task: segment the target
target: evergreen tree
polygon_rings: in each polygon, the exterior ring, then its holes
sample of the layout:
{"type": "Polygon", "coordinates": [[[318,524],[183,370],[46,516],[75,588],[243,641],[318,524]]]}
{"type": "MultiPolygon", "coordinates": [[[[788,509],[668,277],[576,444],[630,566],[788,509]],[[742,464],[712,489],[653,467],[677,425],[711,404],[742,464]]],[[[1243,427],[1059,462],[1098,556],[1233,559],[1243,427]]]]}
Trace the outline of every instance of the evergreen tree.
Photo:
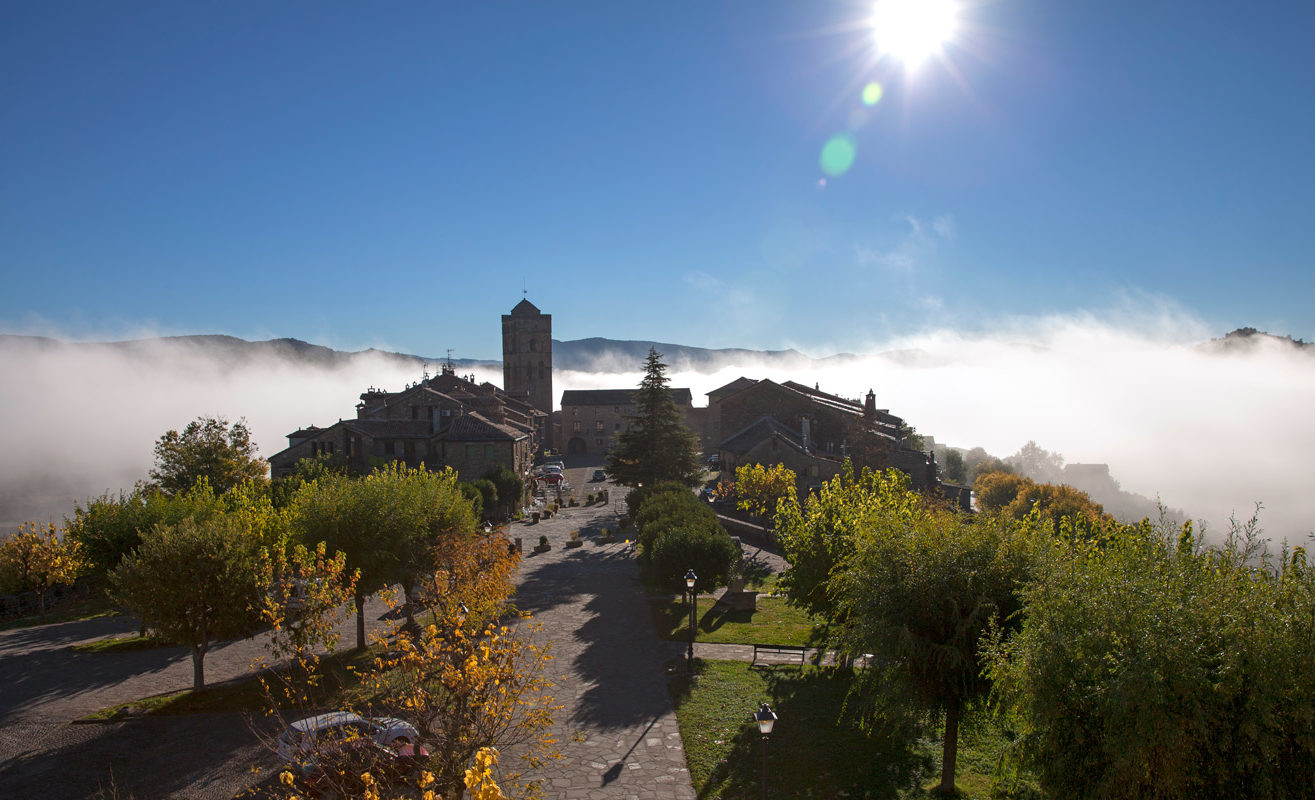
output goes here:
{"type": "Polygon", "coordinates": [[[676,481],[689,486],[697,485],[703,478],[695,436],[685,425],[682,416],[667,387],[666,366],[661,360],[661,355],[651,348],[646,361],[645,374],[634,396],[635,414],[631,419],[628,427],[619,437],[618,445],[609,456],[607,471],[612,480],[626,486],[653,485],[661,481],[676,481]]]}

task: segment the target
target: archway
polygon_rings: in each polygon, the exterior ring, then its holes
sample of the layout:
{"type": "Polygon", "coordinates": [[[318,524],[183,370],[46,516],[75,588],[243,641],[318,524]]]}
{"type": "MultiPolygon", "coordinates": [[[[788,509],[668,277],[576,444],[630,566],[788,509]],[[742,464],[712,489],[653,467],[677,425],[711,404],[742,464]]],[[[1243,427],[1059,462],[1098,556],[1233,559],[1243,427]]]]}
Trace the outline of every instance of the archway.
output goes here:
{"type": "Polygon", "coordinates": [[[569,440],[567,446],[567,455],[583,455],[587,453],[587,445],[584,439],[580,437],[574,437],[569,440]]]}

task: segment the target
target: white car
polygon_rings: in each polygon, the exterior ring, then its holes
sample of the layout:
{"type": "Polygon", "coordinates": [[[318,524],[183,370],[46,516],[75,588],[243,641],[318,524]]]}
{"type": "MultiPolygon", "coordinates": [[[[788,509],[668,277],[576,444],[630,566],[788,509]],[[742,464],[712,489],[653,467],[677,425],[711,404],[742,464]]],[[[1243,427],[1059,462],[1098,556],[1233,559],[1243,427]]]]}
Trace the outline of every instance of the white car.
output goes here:
{"type": "Polygon", "coordinates": [[[279,757],[287,762],[299,763],[314,755],[320,745],[360,738],[368,738],[380,746],[391,747],[398,739],[405,739],[406,743],[419,744],[418,731],[407,721],[389,717],[363,717],[352,712],[335,711],[310,717],[294,722],[279,736],[277,750],[279,757]]]}

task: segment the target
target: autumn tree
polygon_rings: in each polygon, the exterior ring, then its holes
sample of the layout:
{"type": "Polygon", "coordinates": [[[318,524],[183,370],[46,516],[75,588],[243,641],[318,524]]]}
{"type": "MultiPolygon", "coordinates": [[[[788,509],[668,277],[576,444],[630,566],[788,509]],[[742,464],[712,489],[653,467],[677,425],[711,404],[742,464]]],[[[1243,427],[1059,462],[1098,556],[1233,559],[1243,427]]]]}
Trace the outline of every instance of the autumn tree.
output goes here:
{"type": "MultiPolygon", "coordinates": [[[[270,627],[268,648],[272,656],[289,661],[293,683],[314,673],[321,651],[333,652],[338,642],[338,626],[344,616],[344,605],[353,597],[357,575],[347,569],[345,554],[340,552],[330,555],[321,541],[313,549],[298,543],[266,550],[262,564],[264,575],[262,582],[268,587],[261,608],[262,621],[270,627]]],[[[287,687],[289,700],[295,699],[299,686],[287,687]]]]}
{"type": "Polygon", "coordinates": [[[736,469],[735,489],[738,509],[752,512],[760,519],[764,519],[770,522],[774,520],[779,502],[796,495],[797,489],[797,479],[794,472],[782,464],[767,466],[759,464],[745,464],[736,469]]]}
{"type": "MultiPolygon", "coordinates": [[[[555,755],[548,729],[557,706],[550,695],[552,686],[544,671],[550,654],[533,641],[531,623],[505,624],[518,558],[503,535],[493,534],[443,541],[436,549],[434,560],[440,565],[421,591],[430,624],[415,634],[398,636],[396,651],[381,658],[364,682],[376,692],[384,709],[413,723],[432,752],[426,766],[434,775],[433,789],[440,797],[460,797],[467,786],[467,771],[473,763],[485,770],[493,763],[477,761],[481,750],[495,746],[524,751],[527,768],[536,768],[555,755]]],[[[524,773],[515,770],[505,775],[506,782],[519,785],[524,773]]]]}
{"type": "Polygon", "coordinates": [[[633,487],[665,481],[675,481],[693,487],[701,481],[704,473],[699,460],[696,436],[688,429],[668,389],[667,366],[661,360],[661,355],[651,348],[645,363],[645,375],[633,396],[635,411],[626,429],[619,436],[616,446],[609,455],[606,470],[610,478],[620,484],[633,487]]]}
{"type": "Polygon", "coordinates": [[[261,538],[246,517],[225,514],[201,521],[189,518],[172,525],[159,525],[143,535],[140,544],[109,576],[111,595],[150,623],[151,627],[176,644],[191,647],[194,667],[194,688],[204,687],[204,658],[212,642],[248,635],[259,625],[266,587],[260,565],[261,538]]]}
{"type": "Polygon", "coordinates": [[[20,532],[0,543],[0,584],[21,592],[31,591],[37,595],[39,615],[44,618],[47,598],[51,590],[58,586],[70,583],[76,578],[83,564],[76,540],[60,539],[53,523],[42,527],[33,521],[22,524],[20,532]]]}
{"type": "Polygon", "coordinates": [[[492,483],[495,490],[495,504],[492,508],[486,503],[485,512],[491,515],[495,507],[500,510],[504,518],[510,517],[522,501],[525,489],[523,479],[509,468],[504,465],[499,465],[487,471],[481,478],[492,483]]]}
{"type": "Polygon", "coordinates": [[[357,614],[356,647],[361,650],[366,646],[364,607],[367,597],[385,588],[400,583],[409,591],[419,578],[433,568],[432,553],[446,538],[466,538],[473,534],[475,521],[473,509],[459,488],[455,471],[433,472],[393,463],[360,480],[341,475],[327,475],[302,489],[293,504],[291,523],[301,541],[309,545],[324,541],[328,551],[345,553],[347,568],[359,574],[353,596],[357,614]]]}
{"type": "Polygon", "coordinates": [[[1051,521],[1053,528],[1058,532],[1061,519],[1068,518],[1076,524],[1090,526],[1110,519],[1100,504],[1094,502],[1086,493],[1066,485],[1038,483],[1021,475],[999,472],[980,474],[974,485],[980,507],[985,513],[1001,515],[1021,520],[1034,513],[1051,521]]]}
{"type": "Polygon", "coordinates": [[[170,429],[154,444],[155,464],[149,476],[163,492],[173,494],[188,490],[204,477],[218,493],[222,493],[246,480],[264,480],[268,464],[257,456],[257,449],[245,420],[241,419],[231,425],[223,418],[202,416],[191,422],[181,432],[170,429]]]}

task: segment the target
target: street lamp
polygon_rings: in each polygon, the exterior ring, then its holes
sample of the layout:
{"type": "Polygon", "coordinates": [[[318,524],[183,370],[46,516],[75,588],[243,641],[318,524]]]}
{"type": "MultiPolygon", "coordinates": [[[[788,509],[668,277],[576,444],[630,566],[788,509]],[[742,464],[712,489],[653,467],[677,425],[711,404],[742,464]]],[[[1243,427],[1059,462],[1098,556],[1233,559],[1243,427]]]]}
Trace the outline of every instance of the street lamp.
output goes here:
{"type": "Polygon", "coordinates": [[[767,800],[767,748],[768,739],[773,729],[777,716],[764,701],[757,712],[752,715],[758,726],[761,735],[762,747],[762,800],[767,800]]]}
{"type": "Polygon", "coordinates": [[[687,675],[694,676],[694,644],[696,617],[697,595],[695,591],[697,577],[691,567],[685,575],[685,583],[690,600],[689,607],[689,626],[687,660],[687,675]]]}

